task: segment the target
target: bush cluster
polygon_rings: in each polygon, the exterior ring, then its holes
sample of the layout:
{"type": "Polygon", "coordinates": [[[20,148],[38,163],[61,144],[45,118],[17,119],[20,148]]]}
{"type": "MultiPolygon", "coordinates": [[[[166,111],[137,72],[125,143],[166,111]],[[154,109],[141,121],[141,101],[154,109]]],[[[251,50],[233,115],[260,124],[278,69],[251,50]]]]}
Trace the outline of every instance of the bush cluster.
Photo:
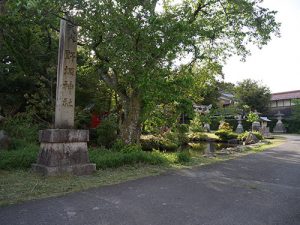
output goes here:
{"type": "Polygon", "coordinates": [[[188,135],[189,141],[192,142],[207,141],[208,137],[207,134],[200,132],[193,132],[189,134],[188,135]]]}
{"type": "Polygon", "coordinates": [[[189,151],[187,150],[183,151],[181,151],[177,153],[177,161],[180,163],[186,163],[191,161],[191,155],[189,151]]]}
{"type": "Polygon", "coordinates": [[[221,125],[220,123],[219,130],[215,132],[215,136],[216,134],[220,139],[222,141],[228,141],[233,139],[237,139],[238,135],[239,134],[234,133],[232,129],[232,128],[229,123],[225,122],[224,121],[221,125]]]}
{"type": "MultiPolygon", "coordinates": [[[[242,141],[245,141],[247,137],[249,134],[249,132],[247,131],[243,133],[238,135],[238,139],[242,141]]],[[[263,138],[263,135],[259,132],[255,131],[256,132],[251,132],[260,140],[264,139],[263,138]]]]}
{"type": "Polygon", "coordinates": [[[146,152],[139,150],[124,151],[116,152],[108,150],[103,149],[99,150],[95,149],[91,150],[89,154],[91,162],[96,164],[96,165],[98,169],[115,168],[120,167],[126,165],[132,165],[140,163],[148,164],[153,165],[158,165],[166,163],[167,161],[162,155],[154,151],[155,152],[146,152]]]}
{"type": "Polygon", "coordinates": [[[231,131],[225,130],[221,130],[223,129],[216,131],[215,134],[216,135],[220,138],[220,140],[224,141],[233,140],[231,139],[236,139],[238,138],[238,134],[235,133],[231,131]]]}
{"type": "Polygon", "coordinates": [[[167,131],[162,135],[158,136],[154,136],[148,135],[148,138],[141,139],[141,143],[143,150],[150,151],[154,149],[164,151],[175,151],[179,148],[187,145],[189,141],[188,132],[188,126],[184,124],[181,124],[177,126],[171,131],[167,131]]]}
{"type": "Polygon", "coordinates": [[[191,132],[203,132],[204,130],[203,128],[200,114],[197,113],[193,119],[193,120],[190,121],[190,125],[189,128],[191,132]]]}
{"type": "Polygon", "coordinates": [[[158,137],[150,135],[146,138],[142,138],[140,142],[141,142],[142,149],[146,151],[152,151],[153,149],[170,152],[176,151],[178,149],[179,145],[169,138],[175,138],[173,134],[172,133],[168,135],[168,138],[160,136],[158,137]]]}
{"type": "Polygon", "coordinates": [[[107,148],[111,148],[117,139],[117,133],[118,127],[117,120],[115,115],[110,115],[109,117],[104,119],[99,126],[99,127],[96,128],[96,137],[97,141],[96,141],[98,145],[107,148]]]}
{"type": "Polygon", "coordinates": [[[232,132],[233,130],[229,123],[228,122],[224,122],[219,125],[219,129],[217,130],[222,130],[232,132]]]}
{"type": "Polygon", "coordinates": [[[31,115],[23,113],[24,114],[19,113],[21,114],[18,114],[13,117],[6,117],[3,123],[1,123],[0,129],[2,129],[13,139],[13,143],[16,140],[21,140],[18,142],[22,141],[28,143],[37,143],[38,139],[38,133],[39,129],[43,128],[42,126],[35,121],[31,115]]]}
{"type": "Polygon", "coordinates": [[[39,146],[32,144],[27,144],[27,146],[23,148],[19,148],[18,150],[2,151],[0,151],[0,169],[6,170],[21,169],[26,169],[31,168],[31,164],[36,162],[39,150],[39,146]]]}

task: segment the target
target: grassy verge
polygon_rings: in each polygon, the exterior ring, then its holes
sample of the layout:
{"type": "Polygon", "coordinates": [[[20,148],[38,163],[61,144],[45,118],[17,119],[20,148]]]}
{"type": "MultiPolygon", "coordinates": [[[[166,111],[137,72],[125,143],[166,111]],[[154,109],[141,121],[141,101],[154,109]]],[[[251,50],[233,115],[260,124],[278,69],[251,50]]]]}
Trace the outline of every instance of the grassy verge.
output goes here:
{"type": "Polygon", "coordinates": [[[8,170],[23,169],[30,168],[32,163],[35,163],[36,161],[39,149],[39,146],[35,144],[28,144],[27,146],[23,147],[18,147],[18,150],[0,151],[0,170],[8,170]]]}
{"type": "MultiPolygon", "coordinates": [[[[283,143],[283,139],[276,138],[268,144],[247,149],[244,153],[239,153],[227,156],[221,156],[210,158],[204,157],[202,151],[188,150],[181,152],[165,153],[156,151],[152,152],[124,152],[126,153],[103,151],[99,153],[97,150],[91,150],[90,155],[91,161],[97,164],[99,170],[94,174],[90,176],[79,176],[43,177],[30,172],[28,169],[16,170],[0,170],[0,206],[8,205],[30,200],[62,195],[69,193],[88,189],[105,185],[109,185],[148,176],[157,175],[171,169],[189,168],[218,162],[230,159],[247,154],[260,151],[277,146],[283,143]]],[[[13,160],[17,153],[4,153],[7,154],[12,154],[13,160]]],[[[31,158],[28,159],[25,157],[27,163],[31,162],[31,158]]],[[[32,152],[36,152],[36,148],[31,148],[32,152]]]]}
{"type": "Polygon", "coordinates": [[[147,176],[156,175],[164,171],[164,167],[144,165],[140,164],[141,165],[123,167],[115,169],[98,170],[95,174],[88,176],[72,176],[50,177],[46,178],[25,170],[5,171],[0,171],[0,206],[3,206],[25,201],[30,200],[62,195],[73,192],[84,190],[95,187],[114,184],[147,176]]]}
{"type": "Polygon", "coordinates": [[[274,139],[267,140],[264,144],[255,146],[255,145],[247,150],[248,153],[252,153],[261,152],[268,149],[276,147],[284,143],[285,138],[283,137],[278,136],[274,137],[274,139]]]}

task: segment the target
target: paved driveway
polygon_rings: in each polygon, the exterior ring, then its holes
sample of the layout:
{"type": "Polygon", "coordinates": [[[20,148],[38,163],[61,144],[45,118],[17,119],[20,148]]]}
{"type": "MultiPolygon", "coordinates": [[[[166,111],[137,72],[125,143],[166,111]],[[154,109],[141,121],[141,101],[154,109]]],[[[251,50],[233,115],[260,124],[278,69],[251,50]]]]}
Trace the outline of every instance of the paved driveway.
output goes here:
{"type": "Polygon", "coordinates": [[[116,185],[98,188],[65,196],[29,202],[0,209],[0,225],[24,224],[29,225],[144,225],[283,225],[300,225],[300,136],[294,136],[288,135],[286,143],[281,146],[265,152],[251,155],[217,164],[190,170],[183,170],[155,177],[149,177],[116,185]]]}

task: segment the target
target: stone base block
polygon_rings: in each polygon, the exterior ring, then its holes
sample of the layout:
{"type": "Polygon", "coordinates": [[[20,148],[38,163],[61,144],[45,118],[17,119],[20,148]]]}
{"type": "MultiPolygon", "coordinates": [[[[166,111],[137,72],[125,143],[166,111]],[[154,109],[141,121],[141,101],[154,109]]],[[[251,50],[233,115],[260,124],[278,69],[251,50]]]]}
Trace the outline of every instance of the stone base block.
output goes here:
{"type": "Polygon", "coordinates": [[[48,176],[52,176],[65,174],[84,175],[90,174],[96,170],[96,165],[89,162],[87,143],[89,139],[89,132],[86,130],[62,129],[49,129],[47,130],[40,131],[39,138],[41,143],[40,146],[40,150],[38,158],[37,163],[32,165],[32,170],[48,176]]]}
{"type": "Polygon", "coordinates": [[[286,130],[285,126],[281,123],[277,123],[273,130],[273,133],[286,133],[286,130]]]}
{"type": "Polygon", "coordinates": [[[96,171],[96,164],[88,163],[90,164],[80,164],[69,166],[53,167],[49,167],[44,165],[38,164],[32,164],[32,170],[45,176],[57,176],[66,174],[79,175],[89,175],[96,171]]]}

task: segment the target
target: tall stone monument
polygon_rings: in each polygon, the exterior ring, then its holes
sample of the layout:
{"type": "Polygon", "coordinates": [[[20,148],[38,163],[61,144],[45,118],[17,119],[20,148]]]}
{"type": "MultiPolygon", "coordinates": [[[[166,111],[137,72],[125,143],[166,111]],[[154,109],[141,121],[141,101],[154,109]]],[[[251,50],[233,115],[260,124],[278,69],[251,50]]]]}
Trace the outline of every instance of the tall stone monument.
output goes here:
{"type": "Polygon", "coordinates": [[[55,129],[42,130],[39,132],[40,152],[36,164],[32,164],[32,169],[37,172],[50,176],[68,173],[78,175],[90,174],[96,170],[96,165],[89,162],[87,143],[89,140],[89,130],[74,130],[74,123],[75,91],[77,57],[77,27],[67,20],[61,20],[60,29],[60,35],[58,61],[57,74],[56,104],[55,113],[55,129]]]}

